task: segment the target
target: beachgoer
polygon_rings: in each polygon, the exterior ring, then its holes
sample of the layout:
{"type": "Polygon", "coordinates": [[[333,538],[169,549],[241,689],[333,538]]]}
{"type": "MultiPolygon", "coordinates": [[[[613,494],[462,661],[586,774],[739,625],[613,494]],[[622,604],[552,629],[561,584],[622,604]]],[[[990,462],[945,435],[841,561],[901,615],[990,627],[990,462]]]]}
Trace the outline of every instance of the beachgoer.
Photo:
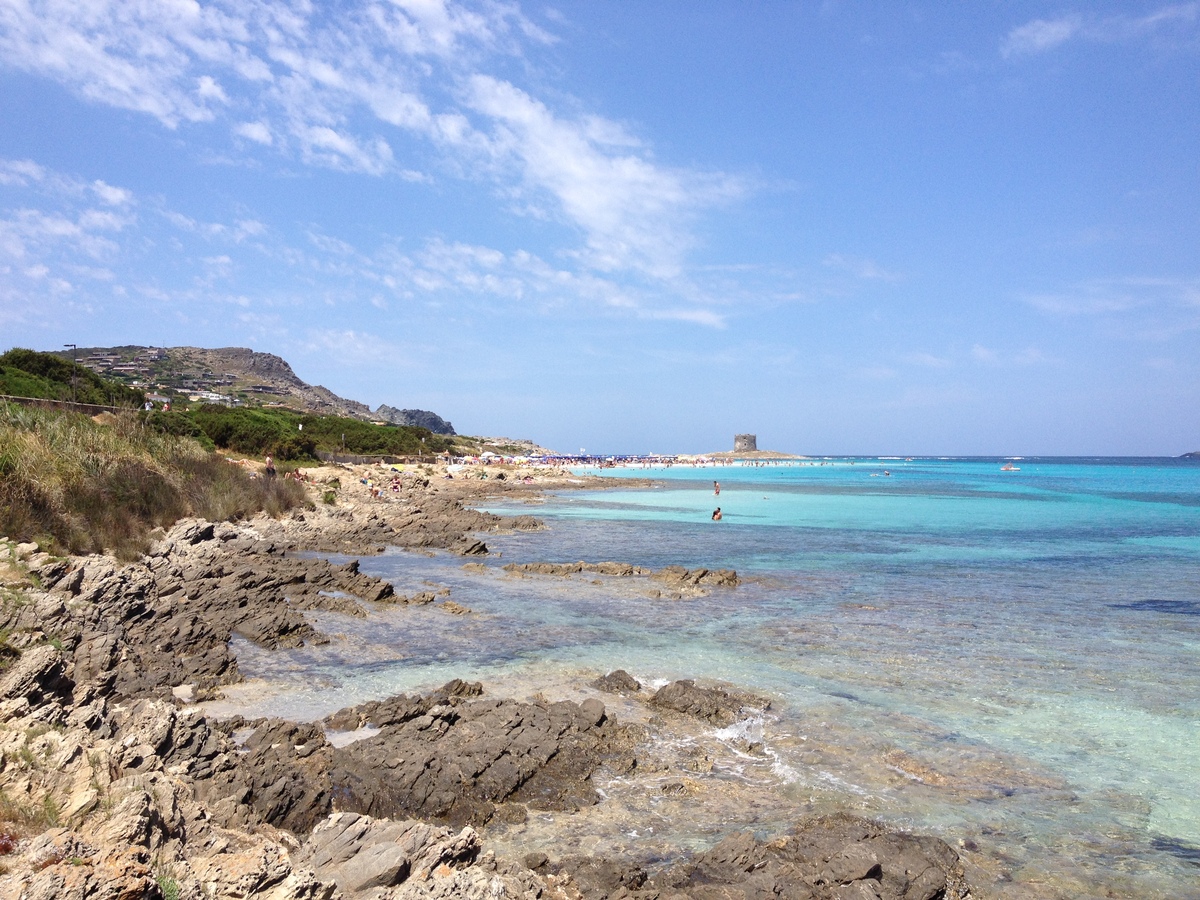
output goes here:
{"type": "Polygon", "coordinates": [[[714,521],[718,521],[722,520],[722,512],[720,506],[713,511],[711,519],[714,521]]]}
{"type": "Polygon", "coordinates": [[[720,495],[720,487],[719,482],[714,480],[713,485],[714,483],[714,495],[720,495]]]}
{"type": "Polygon", "coordinates": [[[265,473],[268,478],[273,478],[276,474],[276,469],[272,457],[268,454],[265,459],[265,473]]]}

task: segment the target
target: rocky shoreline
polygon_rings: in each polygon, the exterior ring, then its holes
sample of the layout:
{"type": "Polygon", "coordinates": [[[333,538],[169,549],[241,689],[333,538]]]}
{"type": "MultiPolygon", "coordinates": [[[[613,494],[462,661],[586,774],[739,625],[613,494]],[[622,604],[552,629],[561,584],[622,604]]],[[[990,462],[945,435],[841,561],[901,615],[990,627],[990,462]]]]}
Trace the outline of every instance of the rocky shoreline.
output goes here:
{"type": "MultiPolygon", "coordinates": [[[[532,485],[514,478],[450,479],[430,467],[396,477],[381,467],[321,469],[312,476],[313,507],[278,520],[262,518],[236,524],[184,520],[159,537],[143,560],[125,565],[103,556],[54,560],[30,545],[13,546],[3,567],[3,649],[11,661],[0,682],[0,899],[261,897],[275,900],[426,897],[759,897],[960,900],[972,896],[958,855],[938,838],[906,834],[850,815],[801,817],[789,832],[764,838],[730,824],[725,838],[705,851],[655,859],[538,851],[495,853],[494,836],[534,815],[575,816],[606,803],[596,778],[616,775],[684,802],[713,761],[671,756],[649,740],[649,726],[685,730],[728,725],[771,702],[727,686],[675,682],[651,692],[619,670],[592,682],[587,700],[522,700],[490,696],[484,684],[455,681],[420,696],[399,695],[340,710],[317,723],[212,718],[194,704],[241,680],[230,642],[235,635],[270,650],[325,640],[304,613],[313,609],[366,617],[380,604],[425,603],[431,614],[468,612],[442,593],[412,590],[361,573],[356,560],[335,564],[319,554],[363,555],[394,546],[482,556],[489,532],[538,529],[533,517],[501,518],[470,508],[486,496],[536,499],[538,491],[581,483],[567,473],[540,475],[532,485]]],[[[671,596],[737,586],[737,573],[672,567],[654,572],[616,563],[543,563],[509,568],[521,577],[646,577],[671,596]]]]}

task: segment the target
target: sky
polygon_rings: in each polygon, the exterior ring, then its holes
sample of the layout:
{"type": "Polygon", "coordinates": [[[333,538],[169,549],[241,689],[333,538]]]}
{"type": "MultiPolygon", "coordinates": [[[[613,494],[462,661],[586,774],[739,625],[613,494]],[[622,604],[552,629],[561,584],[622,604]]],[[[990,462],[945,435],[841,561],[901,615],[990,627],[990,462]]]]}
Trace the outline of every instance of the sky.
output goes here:
{"type": "Polygon", "coordinates": [[[562,452],[705,452],[732,448],[734,433],[757,433],[760,448],[812,454],[1175,455],[1200,448],[1200,2],[731,2],[594,0],[560,3],[427,0],[0,0],[0,346],[245,346],[288,359],[299,377],[366,404],[435,410],[464,434],[528,438],[562,452]]]}

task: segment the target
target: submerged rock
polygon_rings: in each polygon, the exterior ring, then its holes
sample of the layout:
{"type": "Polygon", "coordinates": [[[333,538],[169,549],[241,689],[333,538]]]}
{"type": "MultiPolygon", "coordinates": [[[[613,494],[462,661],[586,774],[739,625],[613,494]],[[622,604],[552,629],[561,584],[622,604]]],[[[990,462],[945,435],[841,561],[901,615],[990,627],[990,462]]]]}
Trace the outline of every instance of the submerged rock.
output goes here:
{"type": "Polygon", "coordinates": [[[958,855],[938,838],[910,835],[846,813],[802,820],[788,836],[764,842],[747,833],[734,834],[692,860],[673,867],[656,880],[660,886],[691,896],[748,896],[752,893],[768,896],[820,900],[827,898],[876,898],[880,900],[967,900],[971,894],[958,855]]]}

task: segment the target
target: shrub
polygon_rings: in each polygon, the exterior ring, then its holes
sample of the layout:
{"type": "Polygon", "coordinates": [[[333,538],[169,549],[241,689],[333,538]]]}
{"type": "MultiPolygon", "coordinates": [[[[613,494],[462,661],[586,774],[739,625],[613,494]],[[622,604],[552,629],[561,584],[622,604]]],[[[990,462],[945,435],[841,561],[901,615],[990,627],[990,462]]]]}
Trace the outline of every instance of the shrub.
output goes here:
{"type": "Polygon", "coordinates": [[[274,514],[307,501],[303,486],[292,481],[256,479],[200,446],[195,440],[149,428],[143,418],[133,412],[115,417],[110,424],[100,424],[82,415],[2,404],[0,412],[0,532],[18,540],[35,540],[53,550],[73,552],[109,551],[123,559],[137,558],[145,549],[151,529],[169,526],[185,514],[218,520],[243,517],[264,510],[274,514]]]}
{"type": "Polygon", "coordinates": [[[81,403],[118,406],[133,408],[145,403],[144,393],[100,376],[88,369],[56,355],[20,348],[15,348],[0,355],[0,393],[14,396],[69,400],[73,397],[81,403]]]}

